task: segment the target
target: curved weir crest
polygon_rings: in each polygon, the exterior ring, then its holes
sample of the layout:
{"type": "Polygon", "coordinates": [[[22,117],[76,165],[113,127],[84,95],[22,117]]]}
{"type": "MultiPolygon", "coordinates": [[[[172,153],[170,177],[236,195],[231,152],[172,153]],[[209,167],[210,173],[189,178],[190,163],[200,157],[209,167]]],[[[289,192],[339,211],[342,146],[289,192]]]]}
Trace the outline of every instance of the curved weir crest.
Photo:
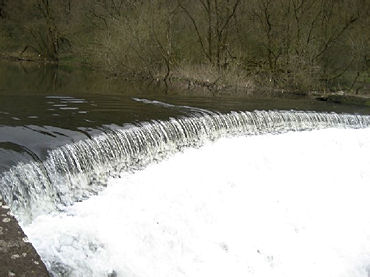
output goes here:
{"type": "Polygon", "coordinates": [[[213,140],[225,136],[254,135],[270,133],[277,134],[292,131],[300,131],[327,128],[364,128],[370,126],[370,116],[350,115],[341,115],[333,113],[326,113],[291,111],[256,111],[252,112],[233,112],[226,114],[205,114],[184,118],[148,122],[128,128],[110,130],[100,135],[49,151],[45,160],[20,163],[0,175],[0,183],[4,200],[10,205],[13,212],[22,223],[30,222],[35,216],[64,208],[99,192],[106,186],[106,178],[124,171],[130,171],[142,168],[152,162],[163,158],[186,147],[199,147],[206,141],[213,140]]]}

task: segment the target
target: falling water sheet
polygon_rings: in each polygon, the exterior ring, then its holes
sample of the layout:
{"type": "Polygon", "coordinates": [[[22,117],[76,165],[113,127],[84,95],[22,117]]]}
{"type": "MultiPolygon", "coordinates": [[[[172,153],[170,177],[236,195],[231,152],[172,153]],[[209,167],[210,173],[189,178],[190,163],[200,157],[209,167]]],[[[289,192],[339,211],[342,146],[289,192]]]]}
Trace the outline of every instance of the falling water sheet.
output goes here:
{"type": "Polygon", "coordinates": [[[233,112],[226,114],[205,114],[162,121],[145,122],[128,128],[108,129],[103,133],[77,142],[64,145],[48,152],[44,160],[38,159],[19,163],[0,175],[1,194],[21,223],[30,223],[36,216],[63,209],[76,202],[80,202],[101,191],[107,186],[107,177],[116,175],[121,172],[141,169],[150,164],[161,160],[188,147],[199,147],[205,143],[222,137],[270,134],[277,134],[292,131],[300,131],[327,128],[364,128],[370,126],[370,116],[349,115],[343,114],[291,111],[256,111],[252,112],[233,112]]]}

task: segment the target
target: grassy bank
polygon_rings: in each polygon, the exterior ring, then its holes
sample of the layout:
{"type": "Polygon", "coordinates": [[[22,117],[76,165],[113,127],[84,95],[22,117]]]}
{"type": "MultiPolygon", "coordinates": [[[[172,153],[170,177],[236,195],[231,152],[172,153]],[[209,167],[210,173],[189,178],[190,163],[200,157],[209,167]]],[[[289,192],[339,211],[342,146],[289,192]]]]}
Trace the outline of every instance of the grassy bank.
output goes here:
{"type": "Polygon", "coordinates": [[[286,91],[298,93],[317,91],[344,91],[356,94],[365,94],[369,92],[370,74],[370,36],[368,29],[370,22],[370,2],[365,0],[346,1],[322,0],[233,0],[227,1],[213,0],[153,0],[149,1],[127,0],[67,0],[63,1],[49,0],[0,0],[0,52],[8,59],[68,65],[84,65],[116,78],[137,79],[150,79],[186,89],[200,88],[214,92],[243,93],[250,91],[286,91]]]}

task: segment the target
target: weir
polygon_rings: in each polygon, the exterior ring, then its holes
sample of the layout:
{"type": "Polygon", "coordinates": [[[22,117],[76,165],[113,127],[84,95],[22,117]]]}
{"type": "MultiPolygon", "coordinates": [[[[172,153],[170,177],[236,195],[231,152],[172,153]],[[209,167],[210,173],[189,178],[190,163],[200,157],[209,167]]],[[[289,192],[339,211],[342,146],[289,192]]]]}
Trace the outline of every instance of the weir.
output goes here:
{"type": "Polygon", "coordinates": [[[140,169],[154,161],[161,160],[169,155],[186,147],[200,147],[204,142],[227,136],[270,134],[278,134],[291,131],[301,131],[326,128],[362,128],[370,126],[370,116],[351,115],[343,114],[293,111],[255,111],[253,112],[233,112],[226,114],[200,114],[185,118],[171,119],[167,121],[157,121],[147,122],[118,129],[110,129],[97,136],[60,147],[49,151],[44,160],[34,160],[20,163],[0,175],[0,184],[3,199],[10,206],[12,211],[21,223],[29,223],[36,216],[58,210],[96,194],[106,186],[106,179],[110,176],[117,176],[120,172],[140,169]]]}

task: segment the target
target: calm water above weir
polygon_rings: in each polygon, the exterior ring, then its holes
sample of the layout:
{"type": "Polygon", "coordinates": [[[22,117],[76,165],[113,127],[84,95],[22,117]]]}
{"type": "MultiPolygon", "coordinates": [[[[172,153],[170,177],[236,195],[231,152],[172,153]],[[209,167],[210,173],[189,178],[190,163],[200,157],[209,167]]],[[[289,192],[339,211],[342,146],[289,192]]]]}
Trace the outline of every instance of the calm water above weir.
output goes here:
{"type": "Polygon", "coordinates": [[[53,276],[190,276],[367,276],[369,272],[370,242],[370,221],[366,218],[369,205],[366,199],[370,177],[370,112],[367,108],[332,104],[306,99],[210,95],[206,93],[171,91],[150,83],[132,83],[108,79],[98,74],[52,66],[43,67],[0,64],[0,193],[22,225],[53,276]],[[342,208],[345,201],[350,207],[342,208]]]}
{"type": "Polygon", "coordinates": [[[108,130],[140,122],[155,120],[164,120],[174,117],[188,116],[208,111],[226,113],[232,111],[274,110],[296,110],[364,114],[370,114],[369,108],[324,103],[308,99],[276,99],[249,97],[213,96],[206,93],[170,91],[148,82],[138,83],[132,83],[116,80],[107,79],[103,76],[95,73],[78,70],[73,71],[51,65],[43,67],[17,64],[0,64],[0,172],[17,163],[21,159],[31,156],[43,159],[47,150],[101,133],[108,130]]]}

